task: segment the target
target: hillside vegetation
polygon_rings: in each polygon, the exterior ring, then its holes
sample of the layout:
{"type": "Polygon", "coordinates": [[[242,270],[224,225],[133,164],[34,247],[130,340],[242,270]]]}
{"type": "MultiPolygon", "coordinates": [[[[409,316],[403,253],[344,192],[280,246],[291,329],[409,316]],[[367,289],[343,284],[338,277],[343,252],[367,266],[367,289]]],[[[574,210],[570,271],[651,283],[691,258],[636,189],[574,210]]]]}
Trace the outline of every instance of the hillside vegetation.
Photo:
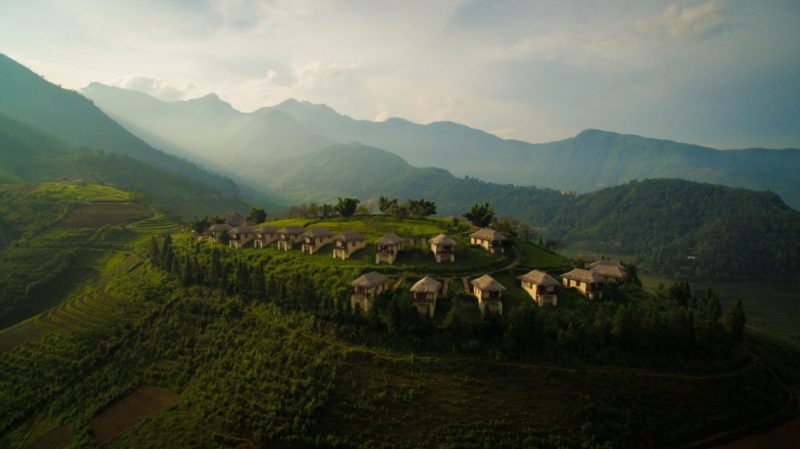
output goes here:
{"type": "Polygon", "coordinates": [[[490,202],[499,216],[509,216],[527,221],[537,227],[546,239],[563,239],[568,245],[615,254],[635,254],[644,270],[687,278],[721,278],[733,276],[789,276],[795,274],[800,266],[800,213],[790,208],[775,194],[676,180],[650,180],[634,182],[581,195],[566,195],[550,190],[488,183],[471,178],[456,178],[445,170],[413,167],[397,156],[371,147],[338,145],[310,155],[291,159],[267,172],[265,178],[269,187],[289,198],[298,201],[309,198],[324,201],[340,196],[354,196],[364,199],[385,195],[402,199],[424,197],[435,201],[440,214],[462,215],[474,203],[490,202]]]}
{"type": "Polygon", "coordinates": [[[270,166],[277,159],[292,155],[309,154],[331,144],[358,142],[392,152],[415,166],[444,168],[459,176],[469,176],[487,181],[539,186],[568,191],[587,192],[633,180],[651,178],[675,178],[776,192],[792,207],[800,210],[800,149],[777,150],[755,149],[721,151],[701,146],[597,130],[587,130],[574,137],[555,142],[534,144],[499,138],[489,133],[452,122],[439,122],[423,125],[400,119],[390,119],[383,122],[356,120],[338,113],[328,106],[290,100],[246,114],[235,110],[216,96],[182,102],[164,102],[141,93],[94,83],[82,91],[105,111],[153,138],[166,140],[181,148],[185,154],[214,158],[214,146],[224,142],[227,148],[236,148],[238,158],[227,158],[217,152],[215,162],[229,167],[245,160],[257,165],[250,173],[270,166]],[[220,134],[211,135],[210,128],[220,134]]]}

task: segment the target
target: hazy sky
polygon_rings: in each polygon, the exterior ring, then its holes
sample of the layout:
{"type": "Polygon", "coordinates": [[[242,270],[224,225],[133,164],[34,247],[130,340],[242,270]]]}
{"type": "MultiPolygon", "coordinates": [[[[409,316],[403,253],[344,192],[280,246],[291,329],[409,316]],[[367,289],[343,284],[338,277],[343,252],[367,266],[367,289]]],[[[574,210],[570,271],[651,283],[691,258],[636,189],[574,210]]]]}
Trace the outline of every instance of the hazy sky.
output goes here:
{"type": "Polygon", "coordinates": [[[213,92],[245,112],[292,97],[326,104],[357,119],[381,120],[394,115],[422,123],[447,119],[490,131],[502,136],[537,142],[564,138],[590,127],[725,147],[800,147],[800,0],[727,0],[660,2],[602,0],[548,1],[472,1],[138,0],[0,0],[0,50],[56,83],[76,89],[96,81],[137,89],[170,100],[196,97],[213,92]]]}

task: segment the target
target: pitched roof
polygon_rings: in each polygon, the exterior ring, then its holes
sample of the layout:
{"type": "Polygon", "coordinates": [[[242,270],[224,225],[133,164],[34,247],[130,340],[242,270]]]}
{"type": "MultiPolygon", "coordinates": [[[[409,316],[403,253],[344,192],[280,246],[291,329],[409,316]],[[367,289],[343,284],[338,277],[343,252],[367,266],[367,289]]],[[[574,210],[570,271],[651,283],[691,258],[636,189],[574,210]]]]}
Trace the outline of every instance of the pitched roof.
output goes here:
{"type": "Polygon", "coordinates": [[[609,260],[605,259],[601,259],[587,264],[586,267],[587,268],[591,269],[602,265],[603,266],[613,266],[621,268],[623,268],[621,264],[617,261],[609,260]]]}
{"type": "Polygon", "coordinates": [[[279,229],[273,226],[265,226],[255,230],[256,233],[261,234],[273,234],[277,232],[278,230],[279,229]]]}
{"type": "Polygon", "coordinates": [[[277,231],[278,234],[294,235],[298,235],[303,233],[305,229],[306,228],[304,228],[300,226],[288,226],[283,228],[282,228],[277,231]]]}
{"type": "Polygon", "coordinates": [[[373,271],[362,275],[353,281],[352,284],[353,286],[369,288],[383,284],[388,282],[388,278],[377,272],[373,271]]]}
{"type": "Polygon", "coordinates": [[[243,225],[232,228],[229,233],[236,234],[245,234],[252,233],[254,229],[250,226],[243,225]]]}
{"type": "Polygon", "coordinates": [[[403,243],[403,239],[398,236],[394,234],[389,234],[382,237],[376,241],[376,244],[383,245],[397,245],[403,243]]]}
{"type": "Polygon", "coordinates": [[[230,225],[235,226],[242,224],[243,220],[241,215],[235,211],[228,211],[224,213],[223,217],[226,223],[230,225]]]}
{"type": "Polygon", "coordinates": [[[228,224],[222,223],[217,223],[212,225],[207,229],[211,232],[217,232],[230,230],[231,228],[228,224]]]}
{"type": "Polygon", "coordinates": [[[325,237],[332,235],[332,233],[330,230],[321,228],[313,228],[305,231],[303,234],[304,237],[310,237],[314,238],[325,237]]]}
{"type": "Polygon", "coordinates": [[[356,241],[360,241],[364,240],[364,236],[360,233],[353,231],[345,231],[338,235],[333,239],[336,241],[341,241],[345,242],[356,241]]]}
{"type": "Polygon", "coordinates": [[[472,285],[478,288],[483,291],[503,291],[507,289],[504,286],[487,274],[486,274],[472,281],[472,285]]]}
{"type": "Polygon", "coordinates": [[[523,281],[532,283],[536,285],[547,286],[555,286],[559,285],[558,281],[554,278],[545,272],[538,270],[533,270],[517,278],[523,281]]]}
{"type": "Polygon", "coordinates": [[[485,228],[477,231],[469,236],[471,237],[483,240],[498,241],[504,241],[508,239],[501,233],[497,231],[492,229],[485,228]]]}
{"type": "Polygon", "coordinates": [[[429,240],[430,243],[436,245],[455,245],[455,242],[445,234],[440,234],[429,240]]]}
{"type": "Polygon", "coordinates": [[[599,274],[604,277],[610,277],[614,278],[621,279],[625,278],[627,274],[625,270],[622,266],[618,265],[603,264],[599,264],[594,267],[590,270],[599,274]]]}
{"type": "Polygon", "coordinates": [[[426,276],[417,282],[411,287],[410,291],[417,293],[427,293],[438,292],[442,285],[442,283],[428,276],[426,276]]]}
{"type": "Polygon", "coordinates": [[[562,275],[565,278],[582,282],[589,283],[602,283],[604,280],[602,276],[598,273],[593,271],[588,270],[579,268],[576,268],[562,275]]]}

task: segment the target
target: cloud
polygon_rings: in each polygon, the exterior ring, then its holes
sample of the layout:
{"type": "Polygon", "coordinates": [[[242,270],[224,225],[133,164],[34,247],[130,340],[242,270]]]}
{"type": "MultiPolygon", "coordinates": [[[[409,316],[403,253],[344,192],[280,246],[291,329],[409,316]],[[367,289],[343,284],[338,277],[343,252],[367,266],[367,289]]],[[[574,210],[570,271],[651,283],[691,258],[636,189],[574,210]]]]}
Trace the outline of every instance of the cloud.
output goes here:
{"type": "Polygon", "coordinates": [[[656,16],[636,22],[637,29],[642,32],[664,34],[672,38],[695,38],[707,36],[722,29],[730,23],[730,17],[728,3],[721,0],[710,0],[697,6],[682,8],[677,4],[671,4],[656,16]]]}
{"type": "Polygon", "coordinates": [[[180,87],[173,86],[161,79],[151,76],[139,74],[131,74],[112,80],[109,84],[123,88],[143,92],[165,101],[176,101],[184,99],[197,87],[195,83],[188,81],[184,82],[180,87]]]}

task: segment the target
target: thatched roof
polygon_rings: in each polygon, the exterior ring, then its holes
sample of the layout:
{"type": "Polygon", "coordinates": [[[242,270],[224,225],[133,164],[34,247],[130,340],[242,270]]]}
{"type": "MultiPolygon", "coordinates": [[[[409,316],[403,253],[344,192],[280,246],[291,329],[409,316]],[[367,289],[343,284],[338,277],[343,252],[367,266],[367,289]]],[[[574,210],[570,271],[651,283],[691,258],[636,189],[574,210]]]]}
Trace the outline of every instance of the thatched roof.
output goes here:
{"type": "Polygon", "coordinates": [[[354,231],[345,231],[338,235],[333,239],[336,241],[346,242],[357,241],[362,241],[365,239],[362,234],[354,231]]]}
{"type": "Polygon", "coordinates": [[[426,276],[417,282],[411,287],[410,291],[416,293],[434,293],[439,291],[442,286],[442,283],[428,276],[426,276]]]}
{"type": "Polygon", "coordinates": [[[331,236],[332,234],[331,230],[320,228],[313,228],[305,231],[303,234],[304,237],[318,238],[331,236]]]}
{"type": "Polygon", "coordinates": [[[278,230],[279,229],[273,226],[265,226],[255,230],[256,233],[261,234],[275,234],[278,230]]]}
{"type": "Polygon", "coordinates": [[[210,232],[221,232],[230,230],[231,228],[228,224],[222,223],[217,223],[212,225],[208,228],[209,233],[210,232]]]}
{"type": "Polygon", "coordinates": [[[588,270],[579,268],[575,268],[569,272],[563,274],[562,276],[568,279],[586,283],[602,283],[604,280],[602,276],[598,273],[593,271],[588,270]]]}
{"type": "Polygon", "coordinates": [[[238,212],[234,211],[226,211],[223,216],[225,223],[232,226],[236,226],[241,225],[244,221],[242,217],[238,212]]]}
{"type": "Polygon", "coordinates": [[[394,234],[389,234],[382,237],[376,241],[376,244],[381,245],[398,245],[403,243],[403,239],[398,236],[394,234]]]}
{"type": "Polygon", "coordinates": [[[236,227],[232,228],[229,232],[232,234],[246,234],[253,233],[253,228],[250,226],[243,225],[236,227]]]}
{"type": "Polygon", "coordinates": [[[503,291],[507,289],[504,286],[487,274],[486,274],[470,282],[473,286],[483,291],[503,291]]]}
{"type": "Polygon", "coordinates": [[[430,244],[439,245],[449,245],[454,246],[455,242],[445,234],[440,234],[429,240],[430,244]]]}
{"type": "Polygon", "coordinates": [[[373,271],[362,275],[353,281],[352,284],[353,286],[358,287],[370,288],[381,285],[388,282],[388,278],[377,272],[373,271]]]}
{"type": "Polygon", "coordinates": [[[305,230],[306,229],[300,226],[288,226],[283,228],[282,228],[277,231],[278,234],[293,235],[298,235],[302,234],[305,230]]]}
{"type": "Polygon", "coordinates": [[[604,277],[608,277],[620,279],[626,278],[627,274],[625,270],[621,265],[617,264],[599,264],[594,267],[590,270],[597,273],[604,277]]]}
{"type": "Polygon", "coordinates": [[[533,270],[517,278],[525,282],[529,282],[536,285],[545,286],[558,286],[559,282],[554,278],[545,272],[537,270],[533,270]]]}
{"type": "Polygon", "coordinates": [[[508,239],[501,233],[495,230],[485,228],[477,231],[470,235],[470,237],[483,240],[496,241],[504,241],[508,239]]]}
{"type": "Polygon", "coordinates": [[[602,259],[601,259],[590,263],[586,264],[586,268],[591,269],[600,266],[613,266],[621,268],[623,268],[620,262],[612,260],[602,259]]]}

